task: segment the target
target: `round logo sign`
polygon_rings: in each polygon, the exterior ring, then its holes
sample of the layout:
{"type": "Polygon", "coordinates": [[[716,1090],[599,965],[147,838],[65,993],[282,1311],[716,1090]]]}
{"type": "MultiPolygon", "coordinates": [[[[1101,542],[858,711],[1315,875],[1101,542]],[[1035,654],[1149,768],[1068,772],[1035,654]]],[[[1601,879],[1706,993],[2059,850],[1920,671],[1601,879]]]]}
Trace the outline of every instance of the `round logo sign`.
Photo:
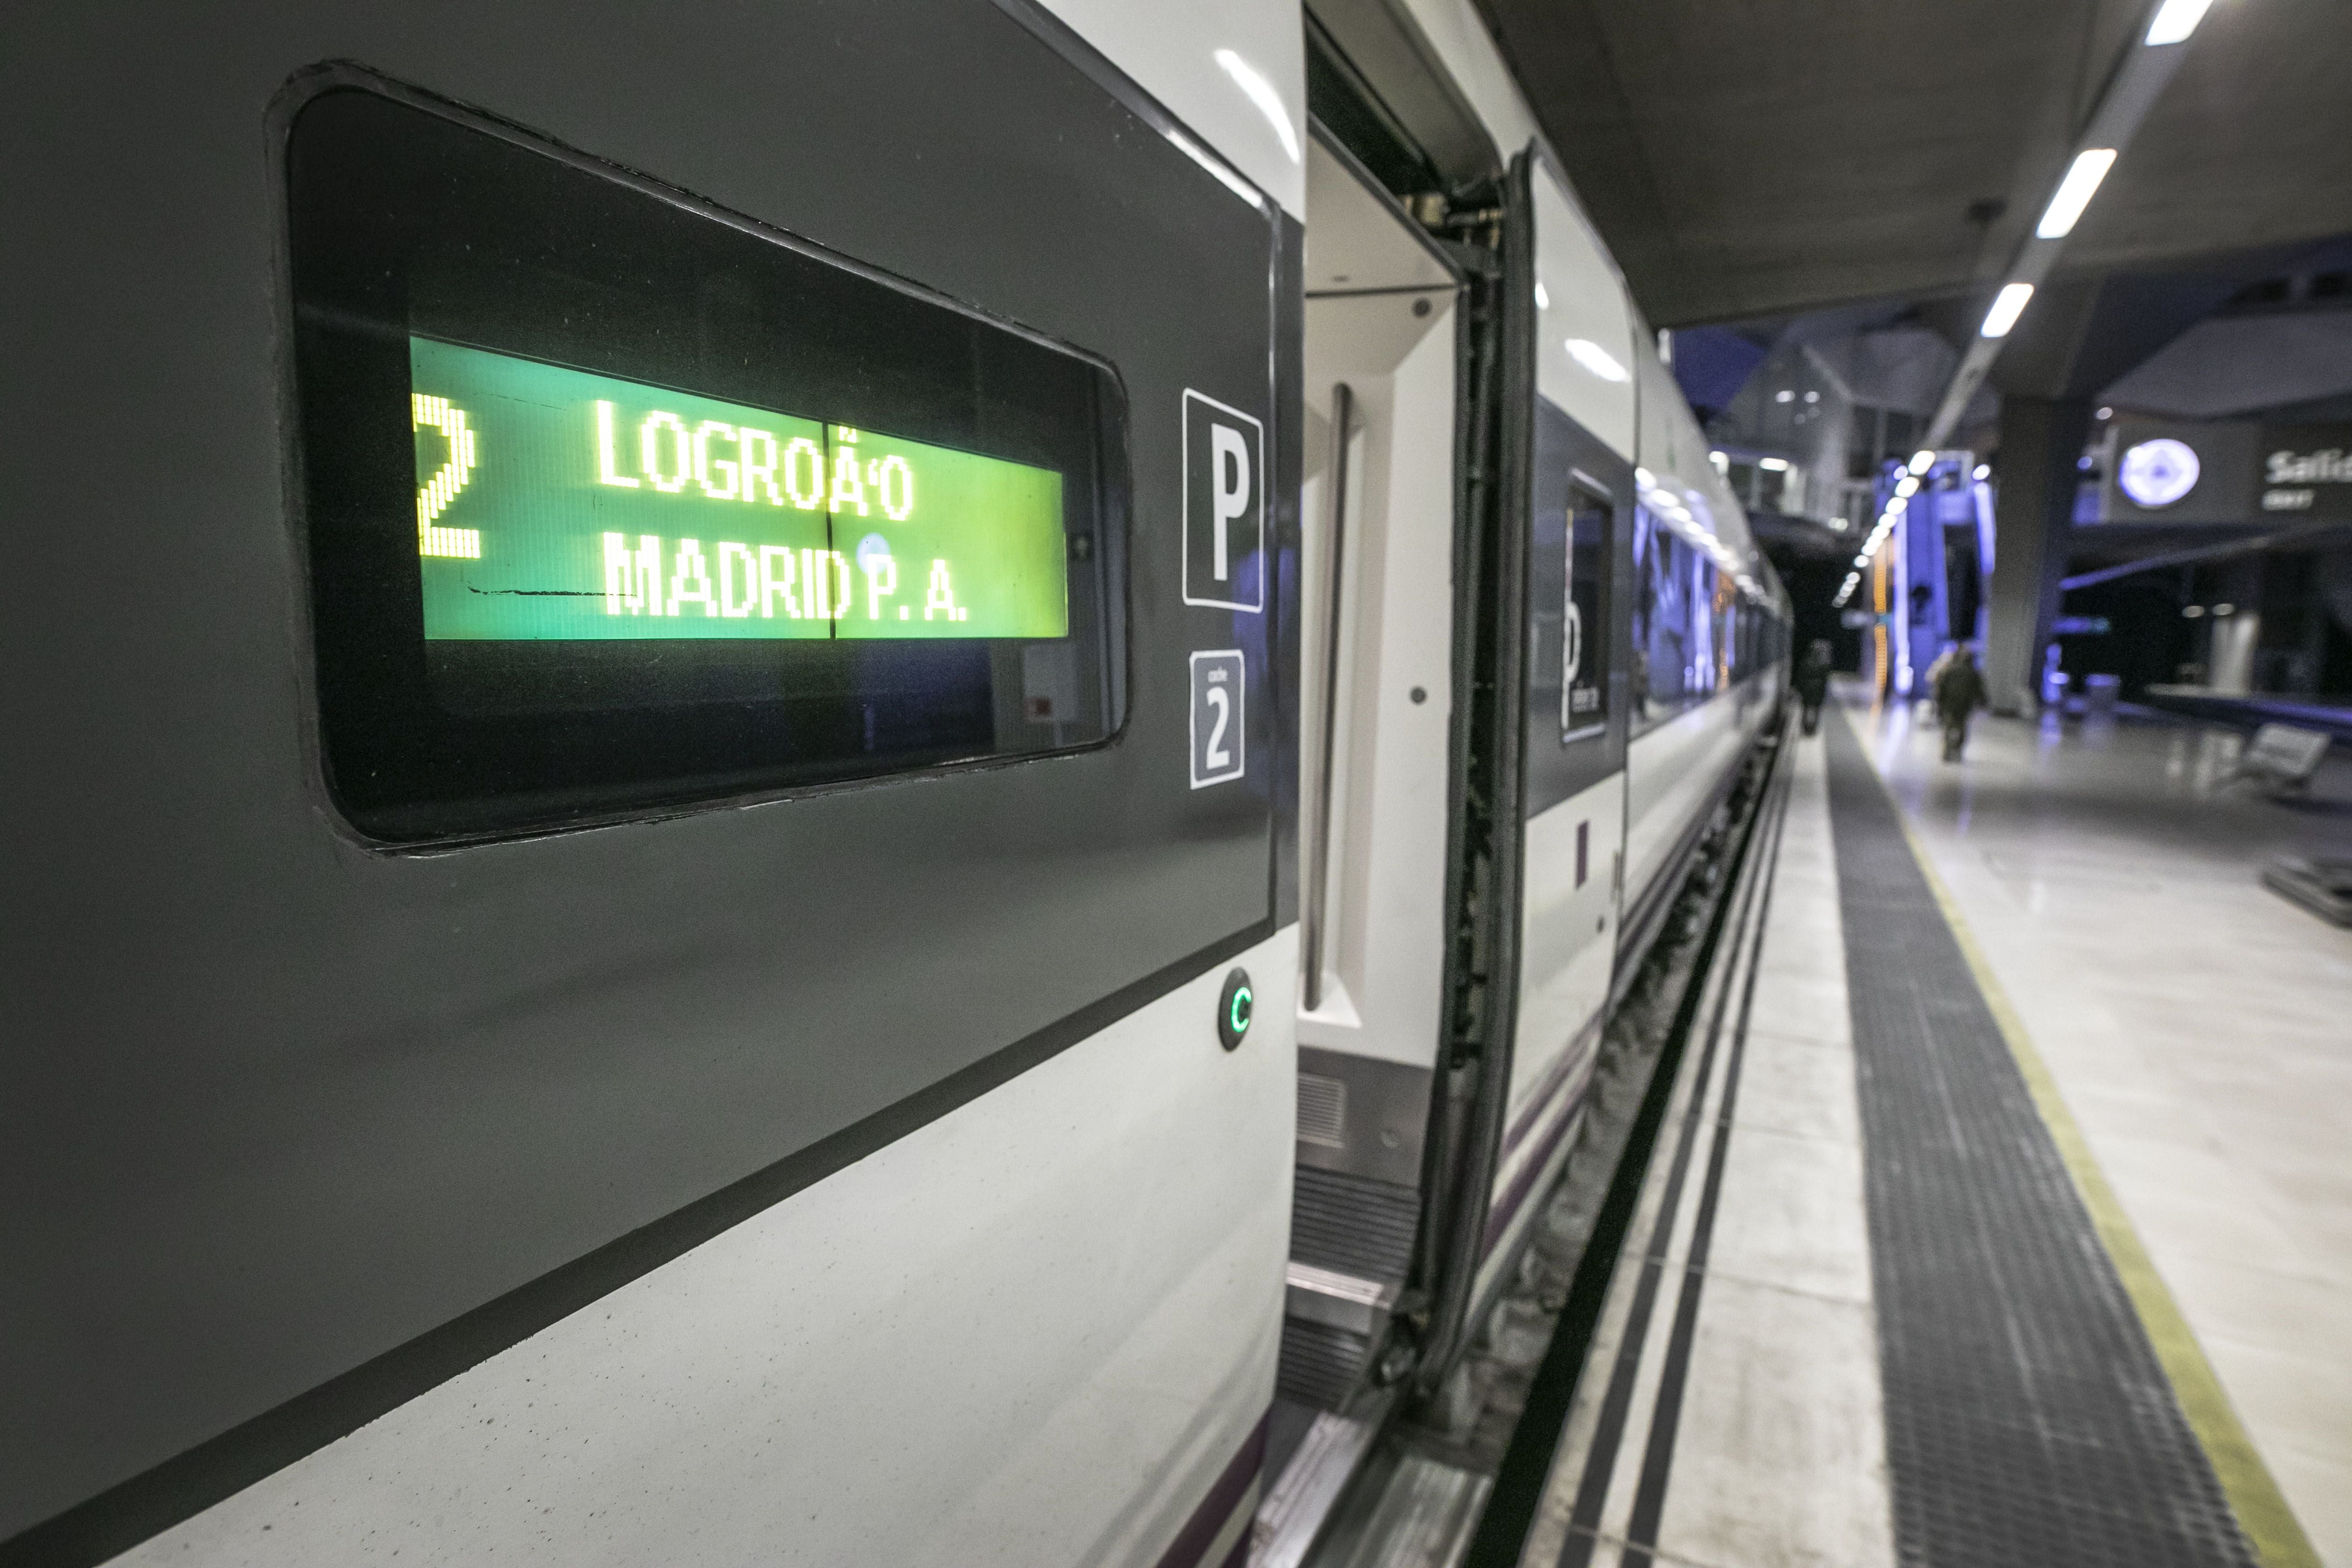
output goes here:
{"type": "Polygon", "coordinates": [[[2201,467],[2195,452],[2187,444],[2173,438],[2155,438],[2134,445],[2122,455],[2117,481],[2124,493],[2137,505],[2151,510],[2168,506],[2183,499],[2198,482],[2201,467]]]}

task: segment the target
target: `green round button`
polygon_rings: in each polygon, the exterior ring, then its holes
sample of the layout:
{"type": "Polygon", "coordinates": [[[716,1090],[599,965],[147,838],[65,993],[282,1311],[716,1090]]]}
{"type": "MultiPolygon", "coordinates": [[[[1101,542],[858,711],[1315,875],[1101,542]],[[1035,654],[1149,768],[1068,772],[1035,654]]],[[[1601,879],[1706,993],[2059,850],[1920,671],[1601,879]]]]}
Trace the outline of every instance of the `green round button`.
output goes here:
{"type": "Polygon", "coordinates": [[[1254,1009],[1254,991],[1246,971],[1237,967],[1227,974],[1220,997],[1217,1020],[1219,1037],[1224,1048],[1230,1051],[1238,1047],[1251,1025],[1254,1009]]]}

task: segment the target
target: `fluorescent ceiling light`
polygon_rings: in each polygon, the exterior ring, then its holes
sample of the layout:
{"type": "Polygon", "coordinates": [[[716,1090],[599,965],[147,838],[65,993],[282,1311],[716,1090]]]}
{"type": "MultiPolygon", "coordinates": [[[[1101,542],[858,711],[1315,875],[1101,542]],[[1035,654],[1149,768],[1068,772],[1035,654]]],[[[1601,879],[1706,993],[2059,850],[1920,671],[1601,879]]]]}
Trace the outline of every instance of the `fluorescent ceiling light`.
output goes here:
{"type": "Polygon", "coordinates": [[[1535,282],[1534,298],[1538,310],[1549,310],[1550,304],[1547,291],[1542,281],[1539,279],[1535,282]]]}
{"type": "Polygon", "coordinates": [[[1906,474],[1899,480],[1895,491],[1895,497],[1907,499],[1917,492],[1920,487],[1918,479],[1913,475],[1906,474]]]}
{"type": "Polygon", "coordinates": [[[1977,481],[1982,481],[1988,479],[1990,471],[1989,464],[1980,463],[1972,470],[1972,479],[1977,481]]]}
{"type": "Polygon", "coordinates": [[[1571,357],[1583,368],[1604,381],[1622,383],[1630,380],[1629,372],[1596,342],[1581,338],[1567,339],[1565,346],[1571,357]]]}
{"type": "Polygon", "coordinates": [[[2070,234],[2116,160],[2116,151],[2111,148],[2093,148],[2079,153],[2049,203],[2036,228],[2037,237],[2060,238],[2070,234]]]}
{"type": "Polygon", "coordinates": [[[1908,472],[1913,475],[1923,475],[1933,466],[1936,455],[1932,449],[1923,449],[1914,454],[1907,466],[1908,472]]]}
{"type": "Polygon", "coordinates": [[[2144,41],[2147,46],[2162,46],[2184,41],[2195,31],[2210,4],[2210,0],[2164,0],[2150,26],[2144,41]]]}
{"type": "Polygon", "coordinates": [[[2004,336],[2012,328],[2034,293],[2033,284],[2013,282],[2004,286],[1996,298],[1980,328],[1980,336],[1989,339],[1997,339],[2004,336]]]}
{"type": "Polygon", "coordinates": [[[1297,128],[1293,125],[1287,107],[1272,82],[1232,48],[1216,49],[1213,58],[1271,124],[1286,156],[1294,163],[1300,162],[1301,153],[1297,128]]]}
{"type": "Polygon", "coordinates": [[[1763,469],[1777,472],[1785,471],[1790,467],[1787,459],[1770,457],[1759,458],[1758,466],[1763,469]]]}

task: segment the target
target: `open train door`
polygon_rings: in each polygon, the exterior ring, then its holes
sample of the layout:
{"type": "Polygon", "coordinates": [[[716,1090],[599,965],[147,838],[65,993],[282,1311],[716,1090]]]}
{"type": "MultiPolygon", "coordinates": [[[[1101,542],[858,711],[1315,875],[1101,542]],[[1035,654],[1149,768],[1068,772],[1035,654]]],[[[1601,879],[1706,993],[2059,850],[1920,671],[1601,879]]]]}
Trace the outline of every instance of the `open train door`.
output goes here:
{"type": "MultiPolygon", "coordinates": [[[[1622,766],[1606,687],[1577,683],[1572,672],[1609,669],[1610,509],[1625,485],[1555,407],[1538,412],[1537,322],[1552,303],[1538,283],[1531,157],[1522,154],[1499,180],[1455,195],[1431,234],[1393,206],[1341,150],[1318,138],[1308,192],[1305,539],[1299,1159],[1276,1437],[1336,1448],[1367,1437],[1402,1373],[1430,1393],[1455,1363],[1499,1254],[1507,1180],[1553,1167],[1564,1081],[1527,1082],[1514,1066],[1525,934],[1545,941],[1545,979],[1567,966],[1553,948],[1598,951],[1605,994],[1608,943],[1561,942],[1550,884],[1591,882],[1591,846],[1601,846],[1603,897],[1617,817],[1558,833],[1560,803],[1597,793],[1622,766]],[[1556,1114],[1523,1155],[1509,1131],[1538,1098],[1556,1114]]],[[[1535,1057],[1549,1072],[1572,1029],[1535,1057]]],[[[1533,1000],[1558,1014],[1557,983],[1533,1000]]]]}
{"type": "Polygon", "coordinates": [[[1361,1398],[1379,1381],[1374,1362],[1412,1284],[1425,1146],[1444,1016],[1444,957],[1453,721],[1460,710],[1456,636],[1462,358],[1469,335],[1464,271],[1446,244],[1415,222],[1319,124],[1309,142],[1305,281],[1306,451],[1302,495],[1301,958],[1297,1184],[1274,1456],[1276,1467],[1314,1425],[1318,1447],[1364,1439],[1361,1398]]]}
{"type": "Polygon", "coordinates": [[[1315,1526],[1314,1500],[1334,1490],[1402,1394],[1440,1381],[1465,1336],[1508,1099],[1517,969],[1533,431],[1535,295],[1527,160],[1411,217],[1318,126],[1309,165],[1305,342],[1307,433],[1303,510],[1300,1054],[1297,1162],[1283,1352],[1271,1458],[1277,1472],[1268,1561],[1291,1561],[1315,1526]]]}
{"type": "Polygon", "coordinates": [[[1429,1302],[1417,1385],[1433,1396],[1506,1279],[1546,1193],[1574,1144],[1611,994],[1622,867],[1629,654],[1624,628],[1633,502],[1634,369],[1641,348],[1622,281],[1556,170],[1532,147],[1514,159],[1484,236],[1494,263],[1474,288],[1463,525],[1456,577],[1455,840],[1450,848],[1444,1103],[1432,1120],[1423,1274],[1429,1302]]]}
{"type": "Polygon", "coordinates": [[[1631,658],[1629,623],[1634,495],[1635,384],[1646,345],[1632,316],[1621,278],[1554,167],[1532,153],[1521,174],[1530,250],[1530,390],[1513,394],[1529,417],[1524,491],[1527,518],[1515,584],[1498,578],[1497,593],[1517,595],[1523,610],[1517,710],[1521,725],[1517,822],[1518,859],[1507,1096],[1481,1250],[1472,1322],[1500,1284],[1577,1137],[1611,997],[1622,894],[1631,658]]]}
{"type": "Polygon", "coordinates": [[[1475,1321],[1474,1311],[1496,1172],[1510,1097],[1519,955],[1519,890],[1522,875],[1528,547],[1531,528],[1536,303],[1528,153],[1514,157],[1491,205],[1463,236],[1474,261],[1461,362],[1464,390],[1461,509],[1455,545],[1454,708],[1449,758],[1451,808],[1444,920],[1445,937],[1438,1088],[1430,1120],[1416,1283],[1424,1296],[1412,1386],[1421,1399],[1433,1398],[1457,1361],[1475,1321]]]}

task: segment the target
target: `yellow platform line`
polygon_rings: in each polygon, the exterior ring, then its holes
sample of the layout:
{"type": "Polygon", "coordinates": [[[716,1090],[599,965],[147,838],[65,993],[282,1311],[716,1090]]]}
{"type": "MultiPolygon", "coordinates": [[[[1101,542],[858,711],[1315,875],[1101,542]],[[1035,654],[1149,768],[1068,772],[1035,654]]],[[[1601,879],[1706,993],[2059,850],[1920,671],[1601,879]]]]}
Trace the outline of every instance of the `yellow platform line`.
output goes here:
{"type": "Polygon", "coordinates": [[[1905,838],[1976,980],[2139,1318],[2180,1405],[2247,1538],[2264,1568],[2325,1568],[2238,1416],[2210,1363],[2105,1178],[2048,1068],[1899,802],[1874,764],[1872,771],[1889,797],[1905,838]]]}

